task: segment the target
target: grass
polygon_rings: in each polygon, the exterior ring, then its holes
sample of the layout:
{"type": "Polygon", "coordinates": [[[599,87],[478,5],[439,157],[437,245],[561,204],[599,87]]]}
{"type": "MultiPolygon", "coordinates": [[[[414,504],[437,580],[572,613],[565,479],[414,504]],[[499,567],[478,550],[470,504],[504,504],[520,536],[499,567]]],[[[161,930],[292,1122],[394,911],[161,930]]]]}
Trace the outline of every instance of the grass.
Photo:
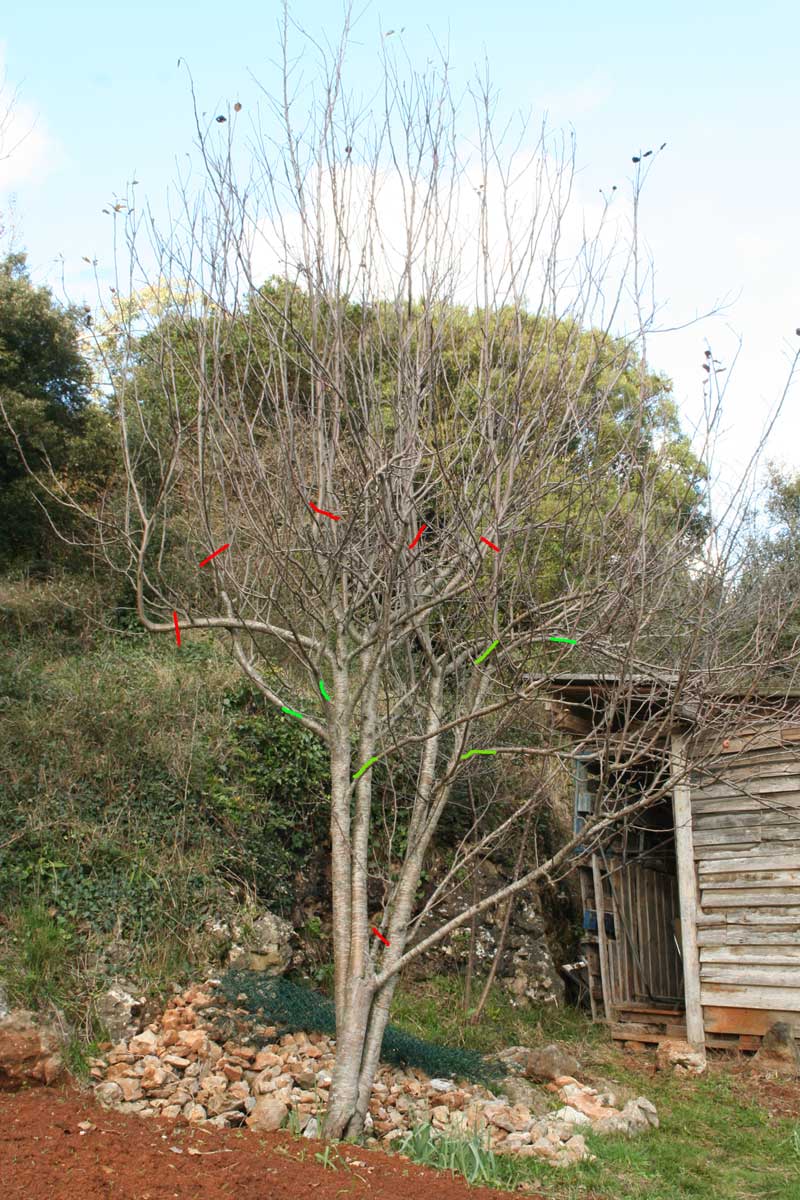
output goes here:
{"type": "MultiPolygon", "coordinates": [[[[477,1024],[470,1024],[464,1009],[463,979],[456,976],[437,976],[423,982],[403,983],[398,987],[392,1010],[392,1022],[409,1033],[432,1042],[489,1054],[516,1044],[531,1045],[554,1041],[568,1041],[583,1049],[604,1040],[602,1028],[594,1023],[579,1009],[548,1005],[521,1005],[502,988],[495,986],[477,1024]]],[[[480,994],[481,984],[478,980],[473,993],[480,994]]]]}
{"type": "Polygon", "coordinates": [[[523,1159],[510,1155],[499,1155],[490,1149],[485,1138],[476,1133],[468,1137],[456,1137],[435,1134],[432,1126],[427,1123],[413,1129],[402,1139],[395,1141],[394,1149],[419,1164],[450,1171],[452,1175],[461,1175],[472,1185],[480,1185],[506,1189],[515,1189],[531,1175],[523,1159]]]}
{"type": "Polygon", "coordinates": [[[663,1072],[652,1076],[647,1069],[648,1059],[625,1056],[611,1045],[602,1029],[574,1011],[518,1007],[496,988],[479,1027],[466,1026],[463,1016],[463,993],[459,980],[439,978],[403,988],[392,1018],[407,1030],[436,1042],[464,1045],[490,1054],[512,1044],[535,1045],[552,1039],[566,1045],[590,1075],[605,1077],[655,1102],[661,1122],[659,1129],[635,1138],[586,1136],[595,1161],[557,1169],[535,1160],[493,1154],[478,1138],[439,1138],[423,1125],[395,1147],[415,1161],[459,1173],[471,1182],[511,1190],[522,1188],[541,1191],[550,1200],[584,1200],[589,1196],[612,1200],[800,1200],[800,1125],[795,1121],[772,1117],[760,1106],[743,1098],[724,1062],[714,1062],[706,1077],[685,1080],[663,1072]]]}

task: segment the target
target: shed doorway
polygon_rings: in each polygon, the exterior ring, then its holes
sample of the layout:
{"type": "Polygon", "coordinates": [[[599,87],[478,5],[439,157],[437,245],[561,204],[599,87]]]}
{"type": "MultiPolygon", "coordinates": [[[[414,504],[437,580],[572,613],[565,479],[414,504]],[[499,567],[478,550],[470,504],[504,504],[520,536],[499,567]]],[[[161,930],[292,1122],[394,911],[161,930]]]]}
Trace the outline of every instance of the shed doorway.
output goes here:
{"type": "MultiPolygon", "coordinates": [[[[667,795],[627,824],[621,826],[612,839],[592,855],[590,865],[580,869],[583,916],[583,956],[588,966],[590,999],[593,1016],[608,1022],[616,1039],[656,1042],[665,1036],[685,1036],[683,974],[680,948],[680,915],[671,796],[667,795]]],[[[602,786],[596,761],[586,757],[577,762],[575,818],[577,832],[594,809],[602,786]]],[[[616,777],[613,790],[627,792],[643,783],[641,779],[616,777]]]]}

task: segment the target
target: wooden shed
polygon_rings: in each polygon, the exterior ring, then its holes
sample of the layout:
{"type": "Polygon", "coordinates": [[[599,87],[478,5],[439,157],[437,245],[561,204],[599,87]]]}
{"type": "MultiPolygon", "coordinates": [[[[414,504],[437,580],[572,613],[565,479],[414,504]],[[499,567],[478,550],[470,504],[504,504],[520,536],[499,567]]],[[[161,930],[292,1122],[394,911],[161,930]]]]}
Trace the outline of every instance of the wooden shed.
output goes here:
{"type": "Polygon", "coordinates": [[[663,796],[632,820],[615,826],[611,837],[578,869],[583,906],[583,941],[593,1016],[608,1023],[617,1040],[656,1043],[666,1037],[687,1037],[692,1043],[752,1050],[775,1021],[788,1022],[800,1039],[800,700],[797,696],[763,697],[747,707],[747,725],[741,715],[725,732],[705,735],[690,711],[677,708],[664,681],[628,680],[623,692],[614,676],[559,677],[552,686],[551,712],[558,727],[582,738],[575,770],[575,828],[578,833],[612,782],[616,796],[633,797],[661,772],[663,796]],[[627,730],[657,726],[662,713],[655,757],[614,747],[615,706],[627,730]],[[686,749],[692,744],[692,770],[686,770],[686,749]]]}

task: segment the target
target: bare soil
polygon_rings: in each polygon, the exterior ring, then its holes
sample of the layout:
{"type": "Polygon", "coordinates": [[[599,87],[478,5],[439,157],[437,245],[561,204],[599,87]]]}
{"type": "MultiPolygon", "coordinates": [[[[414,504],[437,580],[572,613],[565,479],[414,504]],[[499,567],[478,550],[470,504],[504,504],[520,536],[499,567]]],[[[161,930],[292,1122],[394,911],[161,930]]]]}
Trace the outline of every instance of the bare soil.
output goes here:
{"type": "MultiPolygon", "coordinates": [[[[0,1193],[7,1200],[227,1200],[295,1200],[299,1197],[334,1200],[344,1197],[396,1200],[493,1200],[511,1193],[469,1187],[464,1179],[417,1166],[402,1157],[352,1146],[330,1147],[329,1154],[336,1168],[325,1167],[314,1155],[325,1153],[325,1143],[280,1132],[260,1135],[247,1131],[199,1129],[187,1125],[103,1110],[87,1095],[67,1086],[0,1093],[0,1193]],[[82,1122],[90,1122],[93,1128],[81,1130],[82,1122]]],[[[537,1193],[525,1192],[533,1200],[545,1200],[537,1193]]]]}
{"type": "Polygon", "coordinates": [[[733,1078],[735,1087],[744,1100],[754,1100],[774,1117],[800,1118],[800,1080],[754,1070],[748,1063],[741,1063],[727,1069],[727,1073],[733,1078]]]}

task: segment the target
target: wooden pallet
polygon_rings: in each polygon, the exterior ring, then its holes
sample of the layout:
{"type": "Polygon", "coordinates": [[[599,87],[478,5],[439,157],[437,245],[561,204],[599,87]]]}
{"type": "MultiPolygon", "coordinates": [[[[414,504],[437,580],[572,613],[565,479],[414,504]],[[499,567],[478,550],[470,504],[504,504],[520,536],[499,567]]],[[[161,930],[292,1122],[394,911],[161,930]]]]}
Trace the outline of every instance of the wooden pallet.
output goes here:
{"type": "MultiPolygon", "coordinates": [[[[616,1006],[614,1013],[616,1019],[608,1024],[613,1039],[618,1042],[636,1041],[655,1046],[668,1039],[686,1040],[686,1027],[682,1011],[675,1009],[661,1009],[642,1004],[616,1006]]],[[[753,1034],[727,1033],[706,1033],[705,1041],[706,1047],[743,1052],[753,1052],[759,1048],[761,1037],[753,1034]]]]}
{"type": "Polygon", "coordinates": [[[686,1039],[685,1011],[676,1007],[659,1006],[642,1002],[627,1002],[614,1006],[610,1028],[613,1039],[620,1042],[635,1041],[658,1045],[662,1041],[669,1039],[686,1039]]]}
{"type": "Polygon", "coordinates": [[[633,1041],[656,1045],[668,1039],[675,1039],[686,1040],[686,1024],[677,1024],[665,1022],[654,1022],[640,1023],[624,1021],[622,1022],[610,1022],[609,1027],[613,1040],[622,1042],[633,1041]]]}

